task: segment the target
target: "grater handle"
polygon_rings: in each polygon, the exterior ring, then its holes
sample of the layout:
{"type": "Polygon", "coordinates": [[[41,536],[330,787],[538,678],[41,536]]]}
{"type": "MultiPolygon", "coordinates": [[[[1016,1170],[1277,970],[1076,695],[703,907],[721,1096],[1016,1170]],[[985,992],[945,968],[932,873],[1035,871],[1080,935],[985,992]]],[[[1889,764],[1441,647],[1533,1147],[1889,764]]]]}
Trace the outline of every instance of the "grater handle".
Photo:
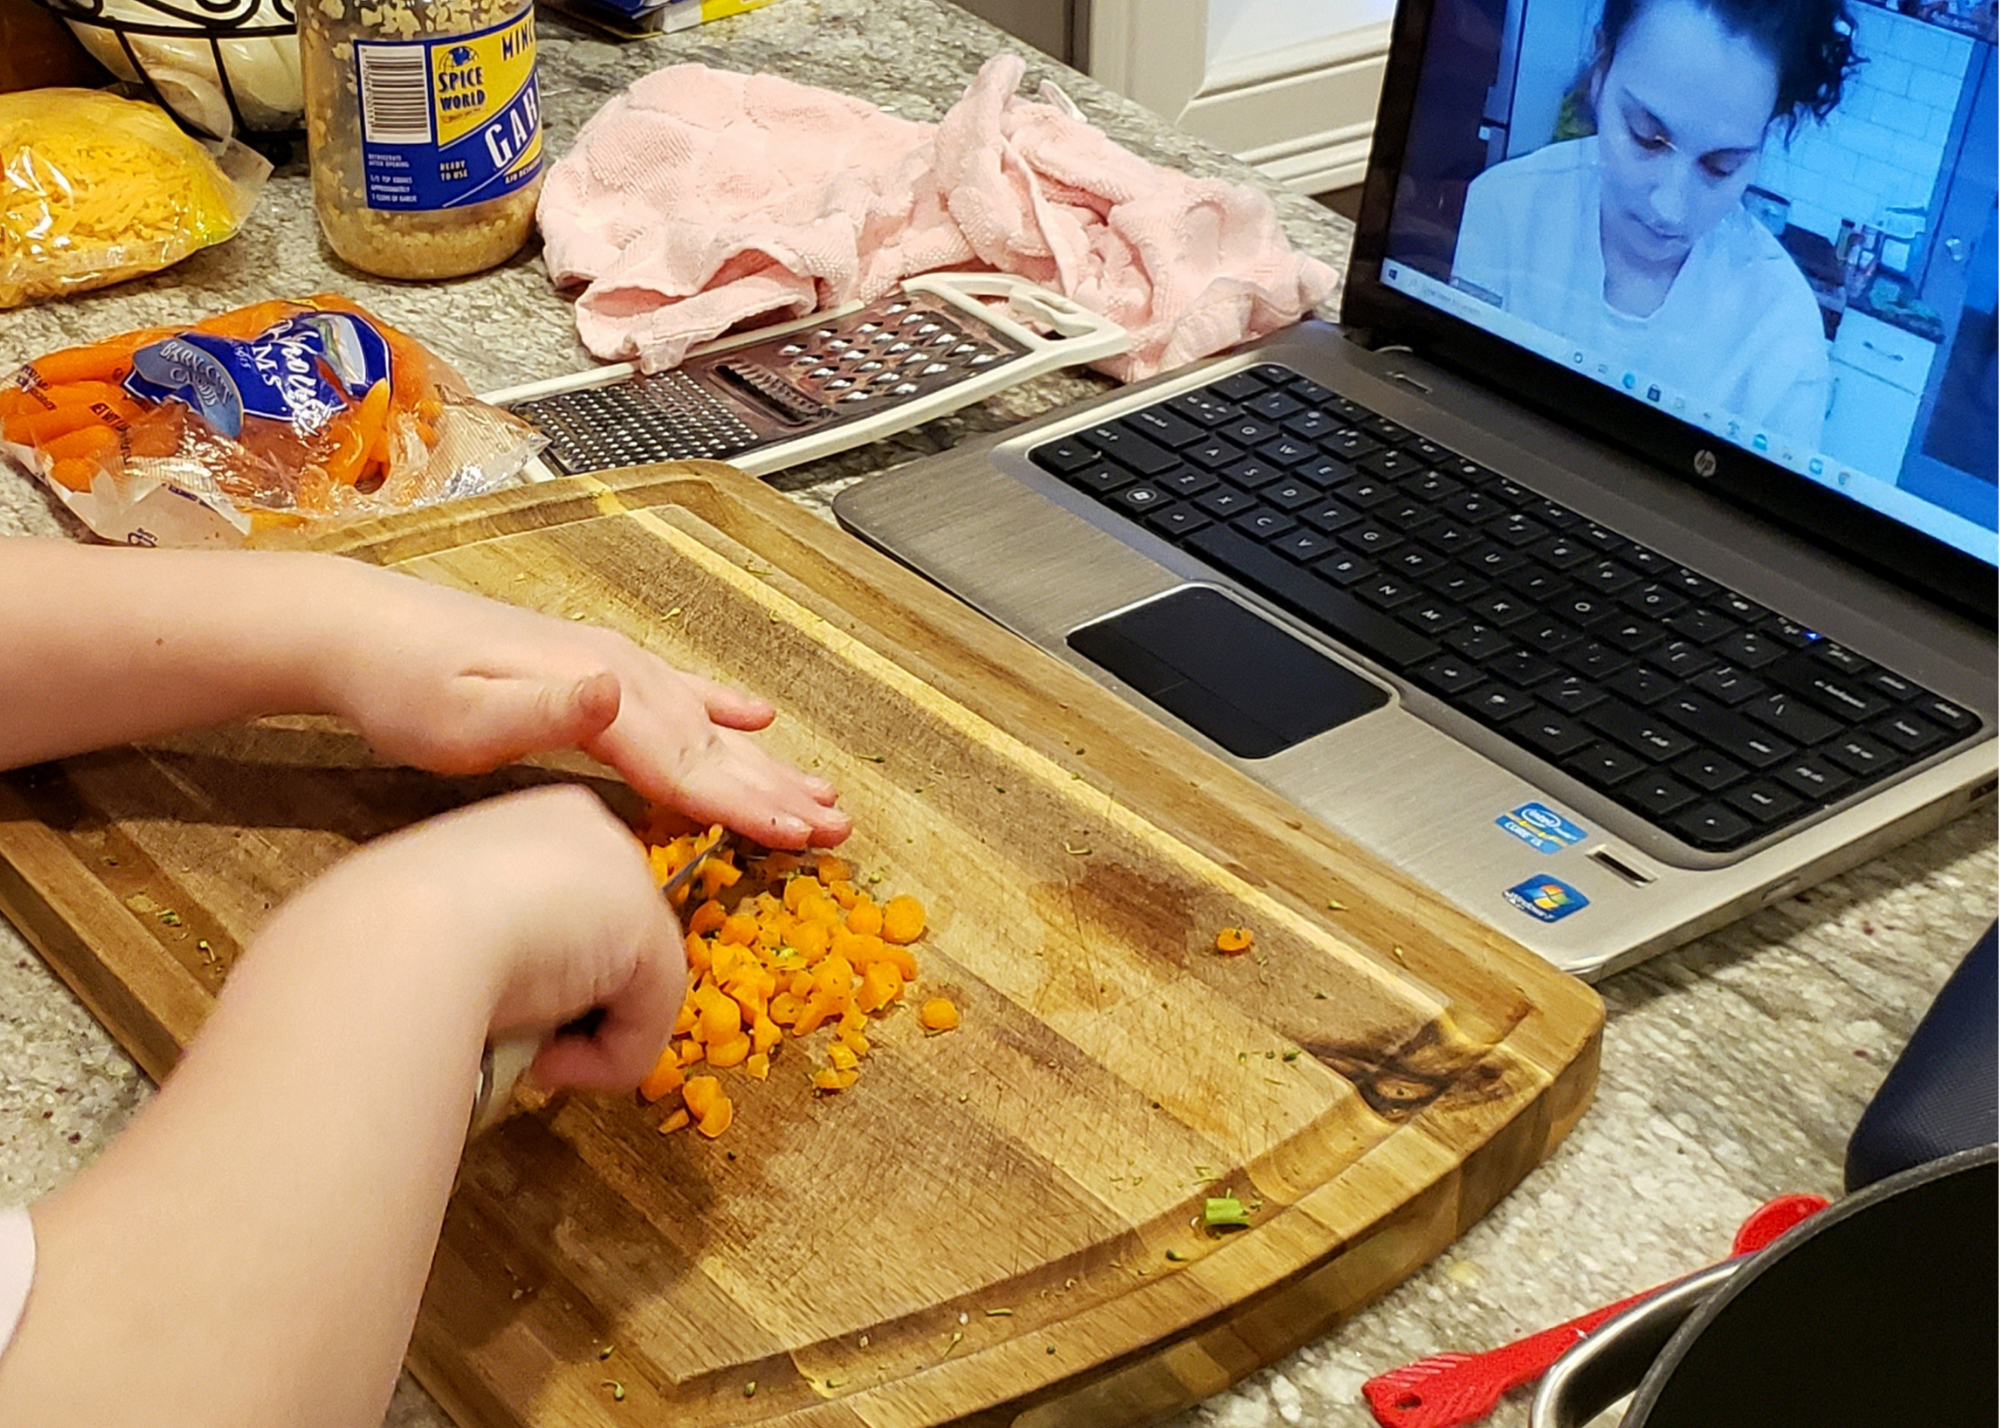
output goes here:
{"type": "Polygon", "coordinates": [[[1064,364],[1086,364],[1119,354],[1131,346],[1131,336],[1124,328],[1061,295],[1008,273],[927,273],[904,280],[903,290],[931,294],[968,313],[1035,353],[1060,351],[1064,364]],[[1012,317],[1008,306],[1046,323],[1058,336],[1051,338],[1012,317]],[[981,302],[981,298],[1004,298],[1007,308],[981,302]]]}

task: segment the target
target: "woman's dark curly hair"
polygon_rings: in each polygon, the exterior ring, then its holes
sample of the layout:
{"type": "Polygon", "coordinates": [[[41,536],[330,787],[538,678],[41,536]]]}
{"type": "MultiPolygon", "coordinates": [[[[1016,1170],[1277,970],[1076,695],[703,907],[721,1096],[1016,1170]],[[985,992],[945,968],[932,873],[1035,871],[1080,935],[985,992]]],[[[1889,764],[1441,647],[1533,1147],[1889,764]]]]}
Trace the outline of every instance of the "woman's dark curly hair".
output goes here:
{"type": "MultiPolygon", "coordinates": [[[[1693,0],[1733,34],[1750,39],[1777,65],[1778,81],[1773,118],[1783,120],[1788,136],[1806,114],[1823,121],[1838,105],[1844,85],[1862,63],[1853,50],[1854,22],[1846,0],[1693,0]]],[[[1605,0],[1604,14],[1597,31],[1595,69],[1600,74],[1608,66],[1628,26],[1648,0],[1605,0]]]]}

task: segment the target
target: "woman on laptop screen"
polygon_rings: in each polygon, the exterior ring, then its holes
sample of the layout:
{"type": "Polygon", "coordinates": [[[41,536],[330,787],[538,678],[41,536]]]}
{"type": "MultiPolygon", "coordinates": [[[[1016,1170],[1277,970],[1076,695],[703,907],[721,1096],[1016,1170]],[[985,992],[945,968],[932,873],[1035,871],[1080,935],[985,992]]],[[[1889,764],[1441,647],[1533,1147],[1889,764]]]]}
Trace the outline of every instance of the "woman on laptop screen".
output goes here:
{"type": "Polygon", "coordinates": [[[1590,66],[1575,98],[1574,127],[1593,131],[1499,164],[1470,183],[1453,263],[1451,283],[1574,343],[1596,362],[1639,373],[1750,423],[1816,448],[1827,399],[1827,343],[1816,299],[1793,259],[1741,203],[1772,129],[1790,134],[1806,114],[1822,120],[1835,108],[1854,59],[1845,0],[1606,0],[1590,66]]]}

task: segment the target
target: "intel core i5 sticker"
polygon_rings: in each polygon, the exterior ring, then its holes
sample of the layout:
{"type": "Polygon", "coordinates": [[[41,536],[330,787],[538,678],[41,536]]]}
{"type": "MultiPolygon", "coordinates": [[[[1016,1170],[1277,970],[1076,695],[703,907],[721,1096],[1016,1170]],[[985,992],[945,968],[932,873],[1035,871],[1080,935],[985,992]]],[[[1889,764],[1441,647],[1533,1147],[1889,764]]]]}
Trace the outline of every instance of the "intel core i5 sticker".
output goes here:
{"type": "Polygon", "coordinates": [[[1552,854],[1583,840],[1586,835],[1585,830],[1539,802],[1529,802],[1495,819],[1498,826],[1543,854],[1552,854]]]}
{"type": "Polygon", "coordinates": [[[1557,921],[1589,905],[1589,900],[1574,888],[1556,878],[1540,877],[1529,879],[1506,890],[1505,897],[1516,907],[1543,922],[1557,921]]]}

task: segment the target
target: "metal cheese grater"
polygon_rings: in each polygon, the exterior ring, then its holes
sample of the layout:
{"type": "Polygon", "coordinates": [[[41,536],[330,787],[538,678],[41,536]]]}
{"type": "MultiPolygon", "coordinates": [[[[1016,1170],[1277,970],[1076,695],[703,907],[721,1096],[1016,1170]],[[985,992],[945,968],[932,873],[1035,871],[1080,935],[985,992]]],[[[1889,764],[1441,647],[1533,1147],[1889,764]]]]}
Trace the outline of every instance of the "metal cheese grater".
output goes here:
{"type": "Polygon", "coordinates": [[[557,474],[578,474],[666,460],[716,459],[759,476],[903,431],[1048,371],[1112,356],[1130,343],[1123,329],[1061,297],[1015,278],[993,274],[933,274],[912,279],[881,300],[738,336],[699,350],[671,371],[643,375],[630,363],[491,394],[486,399],[526,419],[550,439],[541,460],[557,474]]]}

